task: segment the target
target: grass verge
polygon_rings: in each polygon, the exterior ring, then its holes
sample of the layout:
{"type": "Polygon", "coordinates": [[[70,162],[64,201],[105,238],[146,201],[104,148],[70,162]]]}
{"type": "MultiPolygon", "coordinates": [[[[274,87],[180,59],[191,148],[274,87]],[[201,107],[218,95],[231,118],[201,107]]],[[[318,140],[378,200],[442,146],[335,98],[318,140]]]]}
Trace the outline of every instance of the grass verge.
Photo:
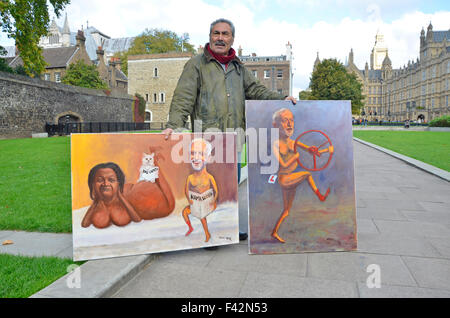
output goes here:
{"type": "Polygon", "coordinates": [[[56,137],[56,138],[0,140],[0,230],[17,230],[47,232],[71,232],[71,185],[70,162],[70,137],[56,137]]]}
{"type": "Polygon", "coordinates": [[[444,170],[450,171],[450,133],[446,132],[416,131],[365,131],[353,130],[353,136],[380,146],[415,159],[429,164],[444,170]]]}
{"type": "MultiPolygon", "coordinates": [[[[67,267],[75,262],[69,259],[62,259],[54,257],[29,257],[0,254],[0,298],[22,298],[29,297],[52,283],[67,273],[67,267]]],[[[74,263],[78,265],[82,263],[74,263]]]]}

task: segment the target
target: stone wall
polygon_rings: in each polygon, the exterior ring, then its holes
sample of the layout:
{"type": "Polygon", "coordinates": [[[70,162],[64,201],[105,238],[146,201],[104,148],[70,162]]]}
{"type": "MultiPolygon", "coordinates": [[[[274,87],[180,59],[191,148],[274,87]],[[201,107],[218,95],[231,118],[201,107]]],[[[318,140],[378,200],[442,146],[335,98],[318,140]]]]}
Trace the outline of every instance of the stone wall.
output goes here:
{"type": "Polygon", "coordinates": [[[44,132],[46,123],[58,124],[58,118],[67,115],[77,116],[81,122],[133,122],[133,96],[114,91],[95,90],[46,81],[40,79],[0,72],[0,138],[31,137],[32,133],[44,132]]]}

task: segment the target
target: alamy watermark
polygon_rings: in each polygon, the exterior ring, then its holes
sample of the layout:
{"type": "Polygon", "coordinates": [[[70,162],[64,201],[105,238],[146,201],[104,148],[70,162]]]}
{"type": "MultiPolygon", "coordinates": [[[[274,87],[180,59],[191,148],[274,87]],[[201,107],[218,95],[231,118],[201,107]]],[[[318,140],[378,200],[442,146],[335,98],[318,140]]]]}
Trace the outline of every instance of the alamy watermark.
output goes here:
{"type": "Polygon", "coordinates": [[[367,278],[366,283],[367,287],[371,289],[374,288],[381,288],[381,269],[380,265],[376,264],[371,264],[367,267],[366,271],[367,273],[371,273],[367,278]]]}
{"type": "Polygon", "coordinates": [[[66,278],[66,283],[67,287],[71,289],[76,288],[78,289],[81,288],[81,267],[75,264],[72,264],[68,266],[66,270],[69,274],[66,278]]]}

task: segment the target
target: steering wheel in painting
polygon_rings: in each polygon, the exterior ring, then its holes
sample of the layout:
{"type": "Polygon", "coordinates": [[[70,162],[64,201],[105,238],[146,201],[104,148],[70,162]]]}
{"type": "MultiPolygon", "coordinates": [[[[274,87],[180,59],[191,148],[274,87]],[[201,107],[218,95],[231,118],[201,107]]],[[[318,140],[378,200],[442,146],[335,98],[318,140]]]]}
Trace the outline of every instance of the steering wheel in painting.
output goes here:
{"type": "Polygon", "coordinates": [[[332,146],[332,143],[329,137],[323,132],[319,130],[310,130],[304,132],[298,136],[296,140],[295,139],[294,153],[297,153],[297,142],[304,136],[308,134],[314,133],[318,133],[320,134],[325,138],[323,143],[316,147],[317,146],[310,146],[308,153],[312,154],[313,158],[313,168],[307,168],[301,161],[299,156],[297,159],[297,161],[300,166],[306,170],[311,171],[320,171],[326,168],[329,164],[330,163],[334,153],[335,152],[329,153],[329,157],[327,161],[323,166],[317,167],[317,161],[316,157],[320,157],[321,155],[319,152],[320,149],[326,145],[329,144],[328,148],[332,146]]]}

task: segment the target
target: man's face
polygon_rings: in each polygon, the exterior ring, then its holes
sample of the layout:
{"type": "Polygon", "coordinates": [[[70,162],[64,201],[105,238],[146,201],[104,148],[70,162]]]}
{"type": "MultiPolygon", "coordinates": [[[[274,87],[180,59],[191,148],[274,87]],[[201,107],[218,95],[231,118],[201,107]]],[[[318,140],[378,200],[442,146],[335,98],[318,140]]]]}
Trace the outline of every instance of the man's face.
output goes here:
{"type": "Polygon", "coordinates": [[[194,142],[191,146],[191,164],[194,170],[196,171],[200,171],[205,167],[207,160],[206,145],[205,143],[201,141],[196,141],[198,142],[194,142]]]}
{"type": "Polygon", "coordinates": [[[281,115],[279,119],[279,128],[281,128],[281,131],[285,136],[290,137],[293,135],[294,131],[294,118],[292,112],[288,110],[287,110],[280,114],[281,115]]]}
{"type": "Polygon", "coordinates": [[[119,188],[119,183],[116,174],[113,169],[109,168],[102,168],[97,171],[94,177],[94,188],[97,199],[98,199],[97,195],[103,200],[110,200],[116,196],[119,188]]]}
{"type": "Polygon", "coordinates": [[[231,26],[227,23],[221,22],[214,25],[211,31],[210,38],[210,47],[213,52],[218,55],[228,55],[230,49],[233,44],[234,40],[232,33],[231,26]]]}

